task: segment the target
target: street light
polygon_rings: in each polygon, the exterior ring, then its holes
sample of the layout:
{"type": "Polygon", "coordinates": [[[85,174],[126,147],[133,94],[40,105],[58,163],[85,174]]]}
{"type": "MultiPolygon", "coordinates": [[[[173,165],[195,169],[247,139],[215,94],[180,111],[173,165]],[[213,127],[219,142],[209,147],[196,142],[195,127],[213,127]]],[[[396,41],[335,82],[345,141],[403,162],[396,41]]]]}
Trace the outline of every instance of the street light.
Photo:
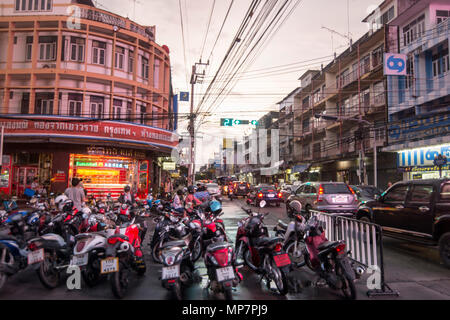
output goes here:
{"type": "MultiPolygon", "coordinates": [[[[358,122],[359,124],[363,124],[369,126],[369,128],[374,128],[374,126],[369,121],[362,119],[348,118],[333,116],[331,116],[323,114],[315,114],[314,117],[318,119],[323,119],[333,121],[345,121],[345,120],[358,122]]],[[[373,141],[374,163],[374,184],[376,188],[377,186],[377,152],[376,139],[375,130],[374,132],[373,141]]],[[[361,157],[364,164],[365,153],[364,155],[364,147],[362,142],[361,144],[361,149],[362,153],[361,157]]],[[[361,165],[360,167],[360,184],[361,182],[361,177],[362,175],[364,179],[364,172],[361,173],[361,165]]],[[[364,170],[364,166],[363,164],[363,168],[364,170]]]]}

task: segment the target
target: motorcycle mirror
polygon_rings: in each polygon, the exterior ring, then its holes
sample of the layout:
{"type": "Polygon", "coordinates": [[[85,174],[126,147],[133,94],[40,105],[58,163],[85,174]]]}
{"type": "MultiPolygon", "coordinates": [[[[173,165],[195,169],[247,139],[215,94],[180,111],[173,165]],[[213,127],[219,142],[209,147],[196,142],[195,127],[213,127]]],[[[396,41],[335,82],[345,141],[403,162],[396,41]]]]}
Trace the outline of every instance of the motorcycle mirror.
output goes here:
{"type": "Polygon", "coordinates": [[[267,204],[265,200],[260,201],[260,205],[259,203],[260,208],[264,208],[266,205],[267,204]]]}

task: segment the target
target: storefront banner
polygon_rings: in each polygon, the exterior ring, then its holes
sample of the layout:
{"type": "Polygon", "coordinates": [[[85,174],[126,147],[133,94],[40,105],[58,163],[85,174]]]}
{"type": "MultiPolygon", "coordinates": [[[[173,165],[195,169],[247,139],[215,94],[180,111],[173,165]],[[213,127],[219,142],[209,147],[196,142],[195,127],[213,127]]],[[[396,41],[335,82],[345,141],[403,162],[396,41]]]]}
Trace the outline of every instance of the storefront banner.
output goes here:
{"type": "Polygon", "coordinates": [[[388,134],[390,144],[420,139],[425,139],[437,136],[450,135],[450,114],[440,114],[424,118],[411,118],[401,121],[400,124],[393,124],[389,125],[388,134]]]}
{"type": "Polygon", "coordinates": [[[4,119],[0,120],[0,125],[5,126],[5,136],[13,136],[40,137],[45,136],[84,139],[114,140],[118,141],[161,146],[171,148],[177,147],[178,141],[178,136],[174,133],[160,129],[136,124],[131,124],[112,121],[84,121],[63,119],[57,120],[53,117],[31,117],[37,119],[31,119],[28,115],[26,120],[22,119],[4,119]]]}
{"type": "MultiPolygon", "coordinates": [[[[401,172],[432,172],[439,171],[439,167],[437,166],[429,166],[427,167],[402,167],[398,168],[398,171],[401,172]]],[[[441,169],[442,171],[449,170],[450,170],[450,165],[444,165],[446,166],[442,166],[441,169]]]]}
{"type": "Polygon", "coordinates": [[[431,147],[420,148],[398,152],[398,167],[403,167],[430,166],[434,167],[434,161],[435,157],[441,154],[449,158],[450,156],[450,143],[449,144],[431,147]]]}

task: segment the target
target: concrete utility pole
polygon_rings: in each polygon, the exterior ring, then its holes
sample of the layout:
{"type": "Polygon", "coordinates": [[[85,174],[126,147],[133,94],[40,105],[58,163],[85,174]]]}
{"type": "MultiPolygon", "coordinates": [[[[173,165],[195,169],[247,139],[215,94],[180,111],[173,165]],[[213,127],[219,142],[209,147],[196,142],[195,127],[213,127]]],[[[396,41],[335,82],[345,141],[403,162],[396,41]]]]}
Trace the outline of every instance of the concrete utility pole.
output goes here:
{"type": "Polygon", "coordinates": [[[191,82],[190,80],[191,88],[191,94],[190,117],[190,121],[188,130],[190,134],[191,144],[191,157],[189,166],[188,183],[193,185],[195,182],[195,119],[196,115],[194,113],[194,92],[196,83],[201,83],[205,75],[205,71],[201,72],[202,73],[197,73],[197,66],[206,66],[210,63],[202,63],[200,59],[200,63],[195,63],[192,67],[191,82]]]}
{"type": "MultiPolygon", "coordinates": [[[[321,114],[315,114],[314,116],[319,119],[322,118],[326,120],[335,121],[341,121],[345,120],[358,122],[360,124],[360,128],[358,130],[357,137],[361,139],[361,145],[364,137],[363,125],[367,126],[369,130],[369,136],[372,128],[373,130],[373,141],[374,163],[374,186],[377,187],[378,180],[377,179],[377,152],[376,139],[375,128],[373,124],[368,121],[363,119],[347,118],[341,117],[329,116],[321,114]]],[[[364,157],[361,157],[362,164],[363,170],[361,170],[365,173],[364,157]]],[[[360,154],[363,154],[364,146],[363,146],[361,151],[360,149],[360,154]]],[[[361,182],[361,174],[360,176],[360,184],[361,182]]]]}

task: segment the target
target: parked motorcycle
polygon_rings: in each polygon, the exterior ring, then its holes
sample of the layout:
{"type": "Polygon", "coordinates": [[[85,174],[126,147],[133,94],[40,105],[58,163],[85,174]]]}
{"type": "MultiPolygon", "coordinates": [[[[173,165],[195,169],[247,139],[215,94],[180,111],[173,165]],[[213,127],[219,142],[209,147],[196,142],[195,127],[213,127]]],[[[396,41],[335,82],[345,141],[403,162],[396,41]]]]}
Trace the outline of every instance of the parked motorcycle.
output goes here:
{"type": "Polygon", "coordinates": [[[188,245],[185,240],[179,240],[177,241],[170,241],[163,244],[160,251],[161,260],[163,264],[161,278],[162,286],[173,293],[174,297],[178,300],[182,300],[183,297],[182,292],[183,287],[189,287],[195,282],[199,282],[201,279],[195,271],[194,263],[192,262],[191,255],[188,245]]]}
{"type": "MultiPolygon", "coordinates": [[[[255,213],[250,210],[246,210],[249,217],[238,222],[238,229],[236,237],[236,245],[238,248],[238,255],[242,254],[245,264],[257,273],[261,275],[261,280],[265,279],[268,288],[270,288],[270,283],[274,281],[279,293],[285,296],[288,292],[288,275],[292,270],[291,260],[283,248],[283,243],[284,239],[281,237],[269,237],[267,228],[263,223],[263,219],[269,213],[255,213]]],[[[267,204],[263,199],[260,204],[261,209],[267,204]]]]}
{"type": "Polygon", "coordinates": [[[320,225],[316,216],[312,216],[308,221],[304,227],[306,248],[304,251],[304,262],[297,266],[302,266],[306,265],[314,271],[319,277],[325,281],[328,286],[336,290],[341,290],[347,299],[356,299],[356,291],[354,283],[356,276],[351,264],[346,247],[345,241],[328,241],[325,236],[324,230],[320,225]]]}
{"type": "Polygon", "coordinates": [[[293,219],[287,224],[280,220],[278,220],[277,225],[274,227],[275,235],[284,238],[283,247],[290,257],[292,262],[297,264],[303,262],[304,255],[303,254],[305,248],[304,235],[304,223],[305,219],[301,214],[301,202],[295,200],[290,203],[292,207],[292,215],[293,219]]]}
{"type": "Polygon", "coordinates": [[[117,228],[114,234],[107,239],[106,258],[101,260],[100,265],[101,274],[109,274],[111,286],[113,293],[117,298],[122,299],[125,295],[128,288],[130,273],[132,269],[139,275],[144,275],[146,271],[146,266],[145,261],[141,247],[141,241],[139,233],[141,226],[135,223],[134,217],[129,223],[124,224],[121,228],[117,228]]]}

